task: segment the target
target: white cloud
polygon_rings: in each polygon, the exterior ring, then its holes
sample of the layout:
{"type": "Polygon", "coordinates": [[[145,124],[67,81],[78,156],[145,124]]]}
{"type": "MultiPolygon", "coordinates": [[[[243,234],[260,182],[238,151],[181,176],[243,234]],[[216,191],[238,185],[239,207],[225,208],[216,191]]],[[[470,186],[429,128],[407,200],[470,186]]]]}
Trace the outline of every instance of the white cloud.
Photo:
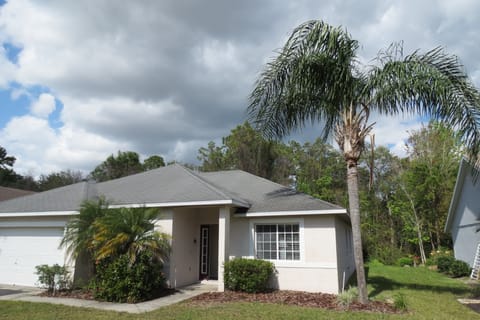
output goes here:
{"type": "Polygon", "coordinates": [[[41,118],[46,118],[54,111],[56,106],[55,103],[55,98],[53,95],[46,93],[42,93],[36,101],[32,103],[31,107],[30,108],[30,112],[34,115],[41,118]]]}
{"type": "Polygon", "coordinates": [[[42,170],[48,171],[55,167],[55,163],[47,163],[42,161],[45,150],[55,142],[55,132],[50,127],[47,120],[28,115],[20,117],[16,117],[10,120],[6,126],[0,132],[0,139],[5,147],[9,154],[14,155],[17,159],[14,167],[20,172],[38,172],[42,170]]]}
{"type": "MultiPolygon", "coordinates": [[[[463,0],[455,2],[444,0],[432,4],[410,0],[399,2],[372,0],[359,2],[302,0],[286,3],[274,0],[258,2],[254,0],[236,1],[212,0],[205,3],[196,1],[131,1],[119,5],[114,1],[39,1],[18,0],[8,2],[0,8],[0,42],[9,42],[22,49],[16,65],[7,60],[4,49],[0,46],[0,88],[14,80],[21,86],[11,93],[13,98],[26,94],[32,86],[47,87],[51,93],[42,95],[31,105],[31,115],[14,118],[1,130],[2,146],[19,159],[15,169],[36,170],[42,173],[53,168],[90,170],[107,156],[120,150],[133,150],[145,155],[160,154],[171,160],[194,162],[199,147],[228,134],[233,127],[245,120],[248,95],[262,67],[282,44],[296,25],[308,19],[323,19],[332,24],[345,26],[359,42],[362,61],[370,61],[380,49],[385,49],[391,42],[404,40],[406,53],[417,48],[429,49],[439,45],[447,47],[448,51],[459,55],[477,84],[480,80],[480,39],[478,14],[480,2],[463,0]],[[61,124],[53,130],[46,119],[54,110],[56,100],[64,104],[60,114],[61,124]]],[[[377,143],[391,145],[400,154],[402,144],[408,135],[407,130],[417,129],[419,125],[415,119],[381,118],[375,128],[377,143]]],[[[316,129],[307,129],[296,139],[311,140],[321,133],[316,129]]]]}
{"type": "Polygon", "coordinates": [[[375,122],[372,132],[375,136],[375,145],[381,145],[388,146],[393,153],[400,157],[406,157],[405,143],[412,132],[418,130],[422,127],[422,121],[417,117],[410,116],[400,117],[391,117],[375,115],[372,118],[371,122],[375,122]]]}

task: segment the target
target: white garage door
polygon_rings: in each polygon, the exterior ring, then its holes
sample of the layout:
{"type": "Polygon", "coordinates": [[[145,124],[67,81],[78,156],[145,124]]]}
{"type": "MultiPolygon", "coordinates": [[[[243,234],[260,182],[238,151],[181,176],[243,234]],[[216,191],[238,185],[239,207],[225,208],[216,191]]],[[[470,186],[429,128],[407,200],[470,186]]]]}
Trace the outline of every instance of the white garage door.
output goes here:
{"type": "Polygon", "coordinates": [[[13,284],[18,285],[33,286],[37,284],[38,277],[35,273],[35,266],[42,264],[46,264],[51,265],[57,263],[60,265],[64,265],[64,254],[63,250],[57,248],[63,236],[63,228],[0,228],[0,284],[13,284]]]}

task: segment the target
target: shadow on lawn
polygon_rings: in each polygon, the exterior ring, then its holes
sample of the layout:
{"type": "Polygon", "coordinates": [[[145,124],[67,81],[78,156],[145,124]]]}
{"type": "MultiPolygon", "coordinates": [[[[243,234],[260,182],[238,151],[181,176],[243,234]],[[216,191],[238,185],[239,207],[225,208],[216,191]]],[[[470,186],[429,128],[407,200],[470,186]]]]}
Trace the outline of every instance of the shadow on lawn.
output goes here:
{"type": "Polygon", "coordinates": [[[387,278],[379,276],[372,276],[368,278],[369,285],[374,288],[369,294],[370,297],[374,297],[378,295],[382,292],[388,290],[395,290],[403,288],[415,290],[429,291],[442,292],[448,292],[453,293],[457,295],[467,295],[471,290],[467,287],[463,288],[434,285],[421,284],[413,283],[397,282],[387,278]]]}

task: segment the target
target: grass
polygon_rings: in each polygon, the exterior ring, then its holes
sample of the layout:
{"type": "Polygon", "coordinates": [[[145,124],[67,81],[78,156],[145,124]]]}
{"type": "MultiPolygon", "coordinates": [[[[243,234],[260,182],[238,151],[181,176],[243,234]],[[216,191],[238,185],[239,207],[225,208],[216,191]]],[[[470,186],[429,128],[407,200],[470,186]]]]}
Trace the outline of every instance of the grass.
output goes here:
{"type": "Polygon", "coordinates": [[[452,279],[424,268],[406,268],[374,265],[369,268],[369,294],[371,299],[392,299],[396,296],[403,294],[408,311],[404,314],[394,315],[329,311],[318,309],[280,305],[253,303],[235,303],[215,304],[207,306],[192,306],[185,302],[156,310],[152,312],[138,315],[63,306],[39,303],[0,301],[0,319],[80,319],[113,319],[117,320],[130,319],[257,319],[402,319],[480,319],[479,315],[457,302],[457,297],[469,296],[470,288],[459,279],[452,279]]]}

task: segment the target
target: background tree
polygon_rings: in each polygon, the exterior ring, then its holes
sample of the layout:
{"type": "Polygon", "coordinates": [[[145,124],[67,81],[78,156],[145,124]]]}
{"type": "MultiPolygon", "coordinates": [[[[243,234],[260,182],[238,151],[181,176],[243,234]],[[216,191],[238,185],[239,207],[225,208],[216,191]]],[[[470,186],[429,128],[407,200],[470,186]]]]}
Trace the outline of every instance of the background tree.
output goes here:
{"type": "Polygon", "coordinates": [[[297,190],[313,196],[342,206],[346,206],[346,199],[344,191],[346,186],[346,179],[342,155],[330,145],[324,142],[321,138],[318,138],[312,143],[307,142],[302,145],[295,141],[289,143],[293,157],[292,161],[295,168],[294,170],[296,182],[295,183],[297,190]]]}
{"type": "Polygon", "coordinates": [[[143,169],[146,171],[158,168],[163,167],[165,166],[165,162],[163,158],[163,157],[157,155],[153,155],[144,160],[143,165],[143,169]]]}
{"type": "Polygon", "coordinates": [[[94,169],[89,175],[98,182],[100,182],[118,178],[138,173],[144,171],[141,162],[140,162],[138,153],[131,151],[118,151],[117,156],[111,155],[103,162],[94,169]]]}
{"type": "Polygon", "coordinates": [[[285,146],[280,143],[269,141],[266,139],[247,122],[243,124],[232,129],[230,134],[222,139],[222,146],[216,146],[214,142],[210,142],[207,148],[203,147],[199,149],[197,158],[202,162],[200,169],[203,171],[210,171],[238,169],[284,184],[289,184],[290,168],[289,153],[285,146]]]}
{"type": "Polygon", "coordinates": [[[446,54],[440,47],[422,54],[417,51],[404,57],[401,45],[394,45],[384,52],[380,53],[373,65],[365,66],[361,65],[357,56],[358,43],[344,29],[333,27],[321,21],[308,21],[295,29],[276,58],[267,64],[260,76],[251,95],[249,110],[250,117],[261,131],[271,137],[281,138],[295,129],[302,128],[306,123],[322,120],[324,138],[333,133],[346,162],[349,209],[352,225],[353,243],[360,303],[366,303],[368,299],[363,258],[358,180],[358,163],[364,148],[365,138],[371,131],[373,124],[369,122],[369,113],[375,111],[383,114],[414,113],[429,116],[457,129],[470,159],[480,168],[480,93],[469,80],[457,58],[446,54]]]}
{"type": "Polygon", "coordinates": [[[448,244],[449,236],[444,232],[444,228],[452,194],[461,157],[461,146],[457,137],[453,131],[440,123],[430,122],[427,126],[411,133],[407,143],[407,151],[410,159],[409,170],[414,172],[411,178],[418,191],[421,195],[421,204],[419,198],[416,204],[425,220],[431,241],[431,249],[435,251],[437,247],[448,244]]]}
{"type": "Polygon", "coordinates": [[[198,151],[197,159],[201,162],[200,169],[206,172],[224,170],[231,169],[232,165],[227,162],[227,157],[225,153],[226,151],[226,146],[222,145],[223,146],[216,146],[215,142],[210,141],[207,147],[201,147],[198,151]]]}
{"type": "Polygon", "coordinates": [[[47,175],[41,174],[37,182],[39,191],[44,191],[64,186],[80,182],[85,179],[84,174],[80,171],[67,170],[65,171],[54,172],[47,175]]]}
{"type": "Polygon", "coordinates": [[[39,191],[38,185],[33,176],[29,175],[24,176],[19,174],[15,172],[13,168],[16,158],[13,156],[8,155],[6,150],[2,147],[0,147],[0,186],[16,188],[26,190],[39,191]]]}
{"type": "Polygon", "coordinates": [[[387,147],[379,146],[374,149],[373,156],[373,164],[370,153],[364,155],[361,159],[360,169],[362,169],[360,177],[360,192],[362,219],[362,231],[364,246],[364,250],[370,259],[377,259],[386,264],[394,264],[405,253],[402,244],[402,236],[399,230],[401,229],[401,220],[391,209],[389,205],[399,188],[397,180],[399,173],[400,163],[401,159],[393,155],[387,147]],[[373,179],[370,185],[370,171],[373,179]]]}
{"type": "Polygon", "coordinates": [[[0,169],[5,169],[8,167],[12,168],[16,160],[16,158],[12,156],[7,155],[7,153],[6,149],[0,146],[0,169]]]}

